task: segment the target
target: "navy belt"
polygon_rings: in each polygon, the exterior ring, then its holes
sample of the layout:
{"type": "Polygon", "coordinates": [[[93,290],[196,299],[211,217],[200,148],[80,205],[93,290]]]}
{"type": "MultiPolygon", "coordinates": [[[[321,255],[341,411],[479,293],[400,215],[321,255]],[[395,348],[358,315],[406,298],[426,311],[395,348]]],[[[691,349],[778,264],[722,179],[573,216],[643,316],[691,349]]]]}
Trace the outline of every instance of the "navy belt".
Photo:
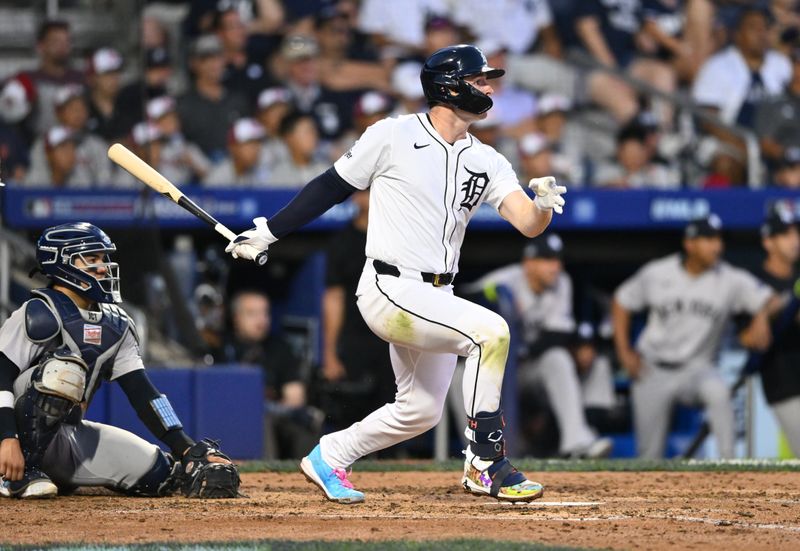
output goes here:
{"type": "MultiPolygon", "coordinates": [[[[425,272],[420,272],[421,277],[424,282],[429,283],[436,287],[449,285],[453,282],[455,275],[452,273],[447,273],[437,274],[425,272]]],[[[399,268],[395,266],[379,260],[375,259],[373,263],[374,268],[377,273],[383,275],[389,275],[395,277],[399,277],[401,273],[399,268]]]]}

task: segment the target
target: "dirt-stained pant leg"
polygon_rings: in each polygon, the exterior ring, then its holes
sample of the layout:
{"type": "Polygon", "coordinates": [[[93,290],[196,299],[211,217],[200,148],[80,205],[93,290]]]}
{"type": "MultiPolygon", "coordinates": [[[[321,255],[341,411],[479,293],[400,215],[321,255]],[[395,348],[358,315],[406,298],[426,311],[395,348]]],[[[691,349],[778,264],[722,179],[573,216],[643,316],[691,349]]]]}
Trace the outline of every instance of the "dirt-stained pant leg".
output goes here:
{"type": "Polygon", "coordinates": [[[788,441],[791,449],[794,455],[800,457],[800,397],[794,397],[772,404],[773,410],[788,441]]]}
{"type": "Polygon", "coordinates": [[[89,421],[82,421],[76,425],[63,424],[44,457],[43,468],[57,485],[69,487],[80,486],[100,486],[123,490],[128,490],[150,471],[160,455],[158,448],[135,435],[120,428],[89,421]]]}
{"type": "Polygon", "coordinates": [[[433,427],[439,421],[458,355],[466,358],[463,386],[465,412],[472,417],[479,412],[493,412],[499,409],[501,388],[509,344],[508,327],[502,317],[478,305],[454,296],[451,288],[434,286],[411,278],[379,275],[367,264],[358,289],[358,306],[369,327],[379,336],[390,343],[391,358],[398,386],[395,402],[384,406],[361,421],[344,430],[324,436],[321,441],[322,457],[333,467],[346,467],[365,455],[404,441],[433,427]]]}

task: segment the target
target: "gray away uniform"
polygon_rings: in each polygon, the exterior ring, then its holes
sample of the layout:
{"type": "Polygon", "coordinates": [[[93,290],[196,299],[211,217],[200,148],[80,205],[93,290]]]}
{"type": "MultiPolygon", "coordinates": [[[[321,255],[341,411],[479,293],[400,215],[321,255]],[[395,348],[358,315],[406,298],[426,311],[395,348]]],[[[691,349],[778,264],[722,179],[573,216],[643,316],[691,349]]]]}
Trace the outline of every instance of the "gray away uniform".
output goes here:
{"type": "MultiPolygon", "coordinates": [[[[13,385],[14,400],[18,401],[26,394],[37,365],[44,354],[63,344],[82,356],[88,367],[83,404],[87,406],[98,386],[105,380],[113,381],[126,374],[144,368],[139,352],[135,329],[123,310],[111,304],[100,304],[101,311],[78,310],[64,294],[50,289],[33,291],[34,297],[13,313],[0,329],[0,351],[21,370],[13,385]],[[41,329],[45,325],[56,330],[46,336],[41,329]],[[44,319],[46,323],[32,323],[32,319],[44,319]]],[[[83,420],[81,415],[71,415],[64,421],[44,454],[41,467],[61,489],[83,486],[102,486],[125,492],[136,493],[153,476],[157,477],[151,482],[158,483],[169,474],[169,466],[158,448],[132,433],[113,426],[83,420]]]]}
{"type": "Polygon", "coordinates": [[[714,368],[723,332],[732,315],[743,313],[755,314],[763,307],[771,295],[771,290],[747,272],[723,262],[695,277],[684,269],[681,254],[674,254],[649,262],[617,289],[615,299],[624,308],[633,312],[649,309],[646,325],[635,347],[642,356],[642,372],[632,386],[633,413],[639,454],[646,459],[663,457],[673,404],[704,405],[722,457],[732,457],[734,453],[734,417],[728,386],[714,368]]]}
{"type": "MultiPolygon", "coordinates": [[[[519,380],[523,387],[541,383],[546,391],[560,430],[559,453],[566,454],[588,447],[596,440],[597,435],[587,423],[584,412],[584,395],[598,393],[588,388],[583,388],[571,355],[563,346],[553,346],[534,357],[524,358],[519,365],[519,380]]],[[[543,331],[571,333],[576,329],[572,311],[572,283],[568,274],[562,272],[554,286],[537,294],[530,288],[521,265],[515,264],[494,271],[482,277],[476,284],[482,288],[492,285],[503,285],[512,292],[517,313],[521,320],[523,337],[526,344],[532,345],[540,338],[543,331]]],[[[602,385],[611,379],[610,367],[605,363],[606,375],[586,378],[586,383],[592,385],[602,385]]]]}

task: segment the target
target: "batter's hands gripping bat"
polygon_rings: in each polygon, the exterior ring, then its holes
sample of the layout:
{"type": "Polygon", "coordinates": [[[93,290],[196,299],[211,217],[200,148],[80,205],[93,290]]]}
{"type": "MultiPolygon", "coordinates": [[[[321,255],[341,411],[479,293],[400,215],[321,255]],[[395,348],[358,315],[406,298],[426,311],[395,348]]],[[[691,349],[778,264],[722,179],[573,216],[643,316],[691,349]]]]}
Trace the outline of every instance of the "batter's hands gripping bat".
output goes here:
{"type": "MultiPolygon", "coordinates": [[[[113,161],[154,190],[170,199],[186,210],[212,227],[220,234],[230,241],[236,240],[237,234],[218,221],[185,195],[173,184],[151,166],[121,144],[115,143],[108,149],[108,157],[113,161]]],[[[264,265],[268,258],[267,252],[262,252],[254,259],[258,265],[264,265]]]]}
{"type": "MultiPolygon", "coordinates": [[[[790,300],[772,323],[773,342],[770,348],[774,347],[783,341],[786,331],[795,320],[800,309],[800,278],[795,282],[790,300]]],[[[759,371],[764,357],[769,350],[762,352],[751,352],[746,363],[730,390],[730,394],[733,398],[744,385],[751,375],[759,371]]],[[[680,458],[691,459],[695,454],[710,433],[710,426],[708,421],[704,420],[696,435],[680,458]]]]}

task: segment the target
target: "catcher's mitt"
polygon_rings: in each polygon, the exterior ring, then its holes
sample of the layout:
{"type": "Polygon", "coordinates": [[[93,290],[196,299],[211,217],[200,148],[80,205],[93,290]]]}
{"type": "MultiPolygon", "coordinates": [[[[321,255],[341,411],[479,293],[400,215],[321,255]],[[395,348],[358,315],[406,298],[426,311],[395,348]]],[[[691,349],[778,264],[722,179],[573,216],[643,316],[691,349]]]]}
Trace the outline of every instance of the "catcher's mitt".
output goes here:
{"type": "Polygon", "coordinates": [[[233,463],[222,463],[209,461],[209,457],[218,457],[231,461],[219,448],[219,443],[209,439],[204,439],[194,444],[186,453],[181,460],[182,467],[181,478],[181,492],[185,497],[212,498],[235,498],[240,496],[239,492],[240,480],[238,469],[233,463]]]}

